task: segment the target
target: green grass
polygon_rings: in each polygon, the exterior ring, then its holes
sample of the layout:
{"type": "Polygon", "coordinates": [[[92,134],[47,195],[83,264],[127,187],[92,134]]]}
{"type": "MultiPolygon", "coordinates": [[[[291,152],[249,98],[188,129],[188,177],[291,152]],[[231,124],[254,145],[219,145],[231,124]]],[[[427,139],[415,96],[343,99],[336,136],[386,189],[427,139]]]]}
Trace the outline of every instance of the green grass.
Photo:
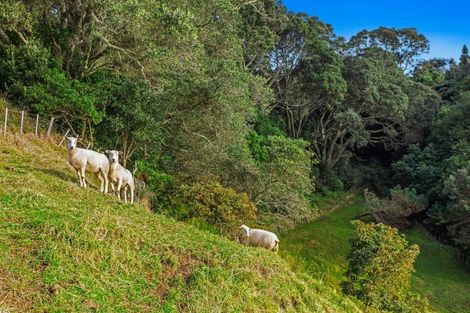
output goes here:
{"type": "Polygon", "coordinates": [[[434,308],[440,312],[446,312],[459,313],[470,312],[470,269],[465,270],[454,258],[452,248],[444,246],[432,239],[430,239],[422,232],[415,230],[410,230],[405,232],[408,241],[420,245],[420,253],[415,264],[416,271],[412,278],[412,285],[413,289],[423,295],[427,296],[434,308]]]}
{"type": "MultiPolygon", "coordinates": [[[[294,268],[307,272],[313,277],[320,280],[333,288],[339,289],[339,283],[344,279],[343,275],[347,268],[347,262],[346,257],[350,247],[349,240],[356,234],[350,220],[364,209],[362,197],[354,196],[326,215],[309,224],[301,225],[281,236],[283,240],[283,252],[284,258],[288,259],[294,268]]],[[[464,269],[453,257],[452,248],[443,249],[439,243],[432,239],[427,238],[423,233],[416,230],[406,231],[406,236],[409,241],[419,245],[421,251],[415,263],[416,272],[412,275],[412,288],[429,299],[432,309],[438,312],[447,312],[458,313],[470,312],[470,271],[464,269]]],[[[322,200],[321,205],[329,205],[333,206],[332,202],[322,200]]],[[[330,210],[323,207],[322,211],[326,213],[330,210]]]]}
{"type": "Polygon", "coordinates": [[[360,312],[354,303],[299,269],[295,271],[283,258],[266,250],[245,247],[223,238],[150,212],[143,206],[122,204],[114,197],[98,194],[95,183],[85,190],[80,188],[72,171],[66,163],[65,150],[34,138],[0,138],[0,311],[17,312],[275,312],[360,312]]]}
{"type": "Polygon", "coordinates": [[[361,197],[355,196],[346,200],[336,209],[333,208],[338,205],[338,200],[328,201],[322,199],[320,209],[324,215],[314,222],[298,226],[294,229],[282,235],[284,249],[282,253],[286,259],[290,259],[290,263],[295,266],[307,271],[314,277],[323,281],[337,289],[338,283],[342,278],[347,266],[346,256],[349,249],[349,244],[348,240],[354,236],[355,232],[353,227],[350,222],[352,217],[363,211],[361,197]]]}

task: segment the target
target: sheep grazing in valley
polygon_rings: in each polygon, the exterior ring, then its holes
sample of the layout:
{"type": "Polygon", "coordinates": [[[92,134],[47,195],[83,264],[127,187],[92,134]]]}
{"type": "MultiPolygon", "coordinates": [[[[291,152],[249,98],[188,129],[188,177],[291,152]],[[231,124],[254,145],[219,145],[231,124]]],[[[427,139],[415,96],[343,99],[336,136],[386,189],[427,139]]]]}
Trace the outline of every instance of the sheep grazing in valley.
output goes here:
{"type": "Polygon", "coordinates": [[[107,150],[106,153],[108,157],[109,163],[109,178],[111,181],[111,185],[113,192],[115,191],[114,184],[117,183],[117,192],[119,200],[121,200],[121,188],[124,188],[124,200],[127,204],[127,193],[128,187],[130,192],[130,202],[133,203],[134,201],[134,195],[135,185],[133,173],[132,173],[121,165],[119,163],[119,156],[120,152],[115,150],[107,150]]]}
{"type": "Polygon", "coordinates": [[[68,159],[69,164],[75,169],[80,183],[80,186],[86,188],[87,186],[85,178],[85,171],[95,173],[100,181],[100,192],[104,193],[108,193],[108,177],[109,165],[108,160],[105,155],[91,150],[79,148],[77,146],[78,139],[74,137],[67,137],[68,159]]]}
{"type": "Polygon", "coordinates": [[[256,247],[261,247],[267,249],[271,251],[277,252],[279,248],[279,240],[275,233],[260,229],[250,229],[247,225],[242,225],[239,229],[238,235],[238,239],[241,244],[248,245],[256,247]]]}

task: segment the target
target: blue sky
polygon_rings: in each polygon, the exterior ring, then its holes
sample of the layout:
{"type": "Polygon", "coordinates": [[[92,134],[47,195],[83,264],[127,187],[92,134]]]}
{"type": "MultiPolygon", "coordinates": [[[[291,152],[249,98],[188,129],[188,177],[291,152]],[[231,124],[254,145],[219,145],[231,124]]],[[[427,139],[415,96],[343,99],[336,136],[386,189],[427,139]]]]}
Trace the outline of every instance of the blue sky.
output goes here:
{"type": "Polygon", "coordinates": [[[342,35],[348,38],[362,29],[373,29],[381,26],[401,28],[406,27],[415,27],[430,40],[430,54],[425,57],[452,57],[458,59],[463,44],[465,43],[470,46],[470,0],[465,1],[443,0],[438,1],[432,0],[427,1],[419,0],[415,1],[411,0],[405,1],[401,0],[383,1],[361,0],[282,0],[283,4],[291,11],[301,11],[320,18],[320,20],[333,25],[336,34],[342,35]]]}

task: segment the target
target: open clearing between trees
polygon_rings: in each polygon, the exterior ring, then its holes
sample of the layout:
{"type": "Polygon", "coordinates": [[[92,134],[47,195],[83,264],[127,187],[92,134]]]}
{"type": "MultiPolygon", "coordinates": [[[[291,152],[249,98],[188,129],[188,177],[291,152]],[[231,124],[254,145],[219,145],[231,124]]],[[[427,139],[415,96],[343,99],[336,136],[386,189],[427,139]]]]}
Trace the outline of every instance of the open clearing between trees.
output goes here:
{"type": "MultiPolygon", "coordinates": [[[[282,254],[293,266],[308,272],[312,276],[333,287],[339,289],[339,283],[344,279],[343,275],[347,268],[347,261],[346,257],[349,250],[349,239],[355,235],[354,226],[350,223],[351,219],[363,210],[363,198],[357,195],[344,201],[334,210],[324,209],[323,211],[328,213],[312,223],[301,225],[281,236],[283,248],[282,254]]],[[[470,312],[470,273],[464,269],[454,258],[450,249],[443,249],[439,243],[427,237],[423,232],[416,230],[410,230],[405,233],[408,241],[419,245],[420,253],[415,264],[416,271],[412,277],[412,288],[417,292],[428,297],[432,308],[439,312],[448,312],[457,313],[470,312]]],[[[334,206],[335,200],[321,204],[329,207],[334,206]]]]}

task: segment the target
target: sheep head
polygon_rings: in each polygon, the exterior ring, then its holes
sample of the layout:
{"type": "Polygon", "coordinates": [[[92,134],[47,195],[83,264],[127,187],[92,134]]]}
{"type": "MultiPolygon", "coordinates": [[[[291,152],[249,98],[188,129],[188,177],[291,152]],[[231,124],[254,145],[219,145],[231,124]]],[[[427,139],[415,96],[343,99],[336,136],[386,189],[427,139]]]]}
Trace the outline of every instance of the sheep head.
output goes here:
{"type": "Polygon", "coordinates": [[[67,147],[70,151],[74,150],[77,146],[77,144],[78,138],[76,137],[66,137],[67,141],[67,147]]]}
{"type": "Polygon", "coordinates": [[[106,154],[110,163],[111,164],[118,163],[119,161],[119,156],[121,153],[121,152],[114,150],[106,150],[106,154]]]}
{"type": "Polygon", "coordinates": [[[238,232],[238,239],[240,243],[245,244],[247,241],[249,237],[249,233],[250,231],[249,227],[245,225],[241,225],[238,232]]]}

